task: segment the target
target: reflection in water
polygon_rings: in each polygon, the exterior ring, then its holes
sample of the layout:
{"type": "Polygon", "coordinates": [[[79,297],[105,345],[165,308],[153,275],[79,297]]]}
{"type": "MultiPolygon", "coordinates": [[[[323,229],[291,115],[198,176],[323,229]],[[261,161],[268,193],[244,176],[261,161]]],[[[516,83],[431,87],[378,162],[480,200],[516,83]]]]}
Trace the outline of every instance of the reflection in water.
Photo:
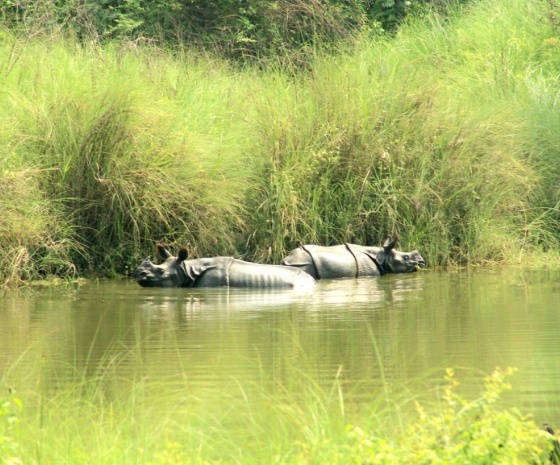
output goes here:
{"type": "Polygon", "coordinates": [[[258,310],[269,310],[285,308],[290,305],[307,305],[313,300],[313,293],[299,293],[292,290],[256,290],[221,288],[215,289],[198,289],[186,290],[182,289],[164,290],[147,294],[145,300],[140,306],[143,318],[170,321],[188,321],[189,319],[204,318],[214,319],[227,317],[230,313],[235,312],[238,317],[240,313],[258,310]]]}
{"type": "Polygon", "coordinates": [[[392,279],[389,285],[381,286],[378,278],[356,280],[352,279],[320,281],[314,293],[299,294],[291,290],[243,290],[226,288],[210,289],[156,289],[146,293],[144,300],[140,305],[142,317],[147,320],[155,320],[171,322],[178,322],[196,319],[222,319],[232,315],[236,318],[253,317],[255,313],[285,310],[288,306],[295,306],[305,310],[306,315],[310,316],[315,312],[332,311],[336,309],[343,309],[342,319],[350,312],[358,312],[378,306],[383,306],[390,302],[406,301],[407,293],[421,290],[422,280],[411,279],[406,276],[392,279]]]}
{"type": "Polygon", "coordinates": [[[232,383],[246,386],[266,382],[297,392],[299,379],[306,376],[329,387],[336,378],[346,392],[349,406],[382,392],[399,393],[408,386],[433,386],[448,365],[469,369],[460,376],[465,390],[478,392],[480,376],[498,366],[518,366],[511,400],[521,408],[560,425],[560,346],[558,342],[560,281],[558,272],[512,270],[492,270],[481,272],[424,272],[367,279],[320,281],[313,294],[298,294],[291,291],[265,291],[220,289],[144,289],[131,282],[113,282],[61,288],[12,292],[0,296],[0,366],[7,382],[22,387],[43,384],[45,389],[55,391],[66,385],[97,377],[103,379],[107,396],[115,395],[117,380],[145,378],[166,380],[187,379],[193,394],[226,388],[232,383]]]}

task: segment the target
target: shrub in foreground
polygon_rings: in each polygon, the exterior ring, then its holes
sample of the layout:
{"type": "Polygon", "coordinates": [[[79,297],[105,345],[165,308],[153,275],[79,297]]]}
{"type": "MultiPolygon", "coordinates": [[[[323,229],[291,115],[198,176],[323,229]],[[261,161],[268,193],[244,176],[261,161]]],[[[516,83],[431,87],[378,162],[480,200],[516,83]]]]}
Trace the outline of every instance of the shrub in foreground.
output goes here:
{"type": "Polygon", "coordinates": [[[353,463],[369,464],[412,463],[419,465],[424,464],[478,464],[502,464],[506,465],[548,463],[552,444],[550,435],[536,427],[533,421],[514,408],[503,410],[498,407],[496,402],[504,391],[511,388],[505,378],[515,370],[509,368],[505,370],[497,369],[485,379],[483,394],[477,399],[470,401],[461,396],[457,391],[459,384],[452,369],[448,369],[445,378],[446,382],[441,399],[441,403],[434,408],[427,409],[419,403],[416,404],[416,417],[394,441],[368,433],[357,427],[350,428],[353,463]]]}

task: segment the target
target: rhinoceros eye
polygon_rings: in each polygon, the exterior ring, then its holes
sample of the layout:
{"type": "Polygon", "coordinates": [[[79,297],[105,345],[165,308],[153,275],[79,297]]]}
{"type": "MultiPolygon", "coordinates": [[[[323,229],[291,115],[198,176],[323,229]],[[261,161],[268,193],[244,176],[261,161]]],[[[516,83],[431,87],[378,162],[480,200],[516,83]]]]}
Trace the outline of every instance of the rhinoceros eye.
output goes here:
{"type": "Polygon", "coordinates": [[[160,276],[162,276],[164,273],[165,272],[163,268],[159,267],[156,268],[156,273],[160,276]]]}
{"type": "Polygon", "coordinates": [[[404,255],[403,258],[406,262],[407,261],[409,260],[409,256],[408,255],[404,255]]]}

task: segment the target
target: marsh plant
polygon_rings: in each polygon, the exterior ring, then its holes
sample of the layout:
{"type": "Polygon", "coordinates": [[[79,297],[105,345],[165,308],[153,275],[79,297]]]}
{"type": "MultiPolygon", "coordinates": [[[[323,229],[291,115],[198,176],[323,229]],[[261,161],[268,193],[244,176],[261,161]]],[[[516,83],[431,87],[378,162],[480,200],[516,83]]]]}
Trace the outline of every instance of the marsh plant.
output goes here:
{"type": "Polygon", "coordinates": [[[219,124],[229,110],[223,88],[210,89],[211,81],[201,76],[214,73],[224,79],[224,86],[233,78],[222,72],[219,64],[205,64],[195,57],[185,57],[184,68],[161,51],[141,57],[93,50],[74,50],[72,44],[54,38],[52,42],[28,44],[13,70],[4,77],[5,85],[1,117],[9,144],[1,147],[4,163],[0,178],[5,194],[1,200],[9,213],[1,221],[0,233],[6,246],[2,250],[4,280],[39,277],[43,274],[68,274],[62,267],[46,266],[45,262],[68,264],[68,271],[122,272],[152,250],[155,238],[192,244],[193,251],[202,254],[223,254],[234,250],[244,210],[242,200],[251,173],[240,162],[237,151],[243,149],[243,142],[228,151],[233,133],[227,134],[219,124]],[[206,108],[207,115],[200,114],[200,104],[206,108]],[[33,74],[35,81],[32,88],[27,87],[33,74]],[[44,61],[32,57],[42,56],[44,61]]]}
{"type": "Polygon", "coordinates": [[[536,99],[548,85],[532,71],[536,68],[553,77],[558,62],[549,54],[546,63],[536,63],[529,50],[542,49],[550,33],[535,3],[519,2],[514,9],[499,2],[482,2],[466,14],[410,20],[393,40],[371,42],[368,38],[351,52],[317,61],[314,72],[298,83],[279,89],[263,98],[260,116],[264,124],[260,124],[262,152],[267,153],[263,190],[257,210],[260,228],[256,234],[257,251],[261,242],[280,252],[285,242],[334,243],[344,240],[370,244],[377,242],[382,231],[403,231],[407,240],[424,247],[430,264],[512,261],[522,251],[541,246],[558,249],[558,190],[554,146],[555,136],[541,144],[526,138],[540,134],[554,121],[549,106],[543,107],[536,99]],[[476,49],[488,51],[482,57],[472,52],[476,49]],[[541,113],[547,124],[534,120],[541,113]],[[533,89],[538,81],[541,90],[533,89]]]}

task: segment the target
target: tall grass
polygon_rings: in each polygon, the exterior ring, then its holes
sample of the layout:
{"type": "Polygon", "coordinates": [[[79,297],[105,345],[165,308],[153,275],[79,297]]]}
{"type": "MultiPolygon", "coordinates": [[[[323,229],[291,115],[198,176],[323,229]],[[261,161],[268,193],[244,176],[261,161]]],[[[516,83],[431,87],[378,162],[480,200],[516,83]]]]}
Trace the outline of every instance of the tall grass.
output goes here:
{"type": "MultiPolygon", "coordinates": [[[[67,242],[67,254],[80,270],[123,270],[124,266],[133,264],[158,239],[190,243],[195,253],[231,253],[241,228],[244,209],[242,200],[252,174],[249,166],[240,159],[246,142],[232,112],[235,96],[228,95],[228,89],[238,78],[228,74],[226,65],[189,56],[178,62],[161,50],[102,50],[81,48],[56,38],[45,42],[28,44],[16,63],[4,76],[2,117],[10,144],[4,148],[3,184],[18,177],[26,179],[3,203],[21,202],[21,215],[44,224],[35,242],[42,244],[50,234],[57,243],[67,242]],[[34,204],[24,196],[42,197],[49,207],[33,215],[34,204]],[[56,235],[55,227],[64,230],[56,235]]],[[[30,248],[32,239],[26,236],[15,237],[19,228],[16,218],[7,217],[5,233],[16,247],[30,248]]],[[[10,250],[5,251],[6,269],[19,269],[10,250]]]]}
{"type": "Polygon", "coordinates": [[[174,52],[140,42],[101,46],[80,44],[58,35],[23,41],[2,30],[0,69],[0,129],[2,138],[0,184],[7,194],[0,198],[5,215],[0,221],[0,238],[5,246],[0,253],[1,282],[76,272],[125,272],[160,240],[189,245],[195,255],[231,254],[276,263],[288,249],[303,241],[327,244],[350,241],[377,245],[385,234],[400,234],[403,249],[419,248],[431,265],[517,262],[534,253],[559,250],[560,202],[557,130],[558,110],[556,32],[543,2],[505,1],[483,2],[445,15],[411,19],[394,38],[365,37],[353,50],[315,58],[311,69],[300,73],[272,63],[263,70],[231,68],[221,60],[191,51],[174,52]]]}
{"type": "Polygon", "coordinates": [[[526,137],[543,132],[527,114],[541,108],[530,88],[539,73],[553,73],[554,67],[534,56],[551,32],[538,3],[521,1],[516,3],[484,2],[474,9],[437,18],[411,20],[393,41],[365,39],[361,47],[350,54],[319,60],[309,78],[293,85],[292,104],[273,96],[263,103],[262,113],[270,118],[262,128],[263,151],[269,154],[270,185],[262,212],[271,226],[265,233],[281,256],[283,244],[299,241],[329,243],[345,241],[376,243],[384,232],[399,232],[410,246],[419,244],[432,264],[514,261],[521,249],[530,250],[537,243],[558,250],[558,205],[549,189],[547,196],[540,195],[543,184],[550,184],[551,173],[557,181],[556,167],[549,171],[554,156],[539,165],[533,158],[543,150],[526,137]]]}

